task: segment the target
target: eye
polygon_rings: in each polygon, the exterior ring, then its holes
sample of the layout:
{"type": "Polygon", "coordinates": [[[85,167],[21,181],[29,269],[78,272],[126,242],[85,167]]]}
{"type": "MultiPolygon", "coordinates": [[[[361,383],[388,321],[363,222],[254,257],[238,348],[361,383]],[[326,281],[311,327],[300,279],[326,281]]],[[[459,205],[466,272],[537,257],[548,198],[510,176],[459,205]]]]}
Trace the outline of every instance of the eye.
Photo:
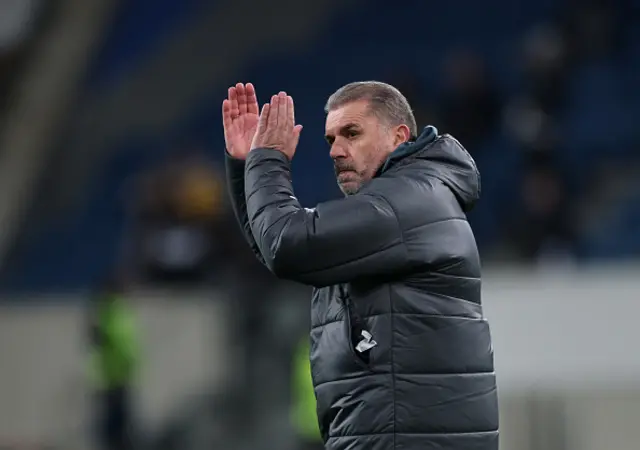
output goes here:
{"type": "Polygon", "coordinates": [[[351,129],[347,131],[347,137],[351,139],[356,137],[360,134],[356,131],[357,130],[351,129]]]}

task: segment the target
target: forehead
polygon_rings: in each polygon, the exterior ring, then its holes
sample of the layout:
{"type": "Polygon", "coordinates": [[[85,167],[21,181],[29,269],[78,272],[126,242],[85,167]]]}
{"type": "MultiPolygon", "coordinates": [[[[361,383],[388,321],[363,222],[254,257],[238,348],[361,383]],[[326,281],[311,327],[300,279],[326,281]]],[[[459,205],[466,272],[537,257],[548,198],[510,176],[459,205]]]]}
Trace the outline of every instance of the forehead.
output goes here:
{"type": "Polygon", "coordinates": [[[375,116],[371,114],[368,101],[364,100],[351,102],[344,105],[329,112],[326,119],[326,130],[327,134],[337,134],[340,129],[347,125],[354,124],[363,126],[376,121],[375,116]]]}

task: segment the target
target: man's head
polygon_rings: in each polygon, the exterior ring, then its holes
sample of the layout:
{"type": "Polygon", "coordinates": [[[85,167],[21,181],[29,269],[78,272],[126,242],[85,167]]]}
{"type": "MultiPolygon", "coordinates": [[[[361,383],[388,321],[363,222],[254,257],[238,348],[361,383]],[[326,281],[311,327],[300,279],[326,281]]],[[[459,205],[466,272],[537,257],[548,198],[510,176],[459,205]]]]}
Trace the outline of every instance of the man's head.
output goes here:
{"type": "Polygon", "coordinates": [[[355,194],[364,183],[370,180],[389,155],[401,144],[417,136],[417,125],[411,108],[406,98],[394,87],[384,83],[372,81],[348,83],[329,97],[325,109],[327,113],[325,137],[331,147],[330,154],[333,161],[340,189],[347,195],[355,194]]]}

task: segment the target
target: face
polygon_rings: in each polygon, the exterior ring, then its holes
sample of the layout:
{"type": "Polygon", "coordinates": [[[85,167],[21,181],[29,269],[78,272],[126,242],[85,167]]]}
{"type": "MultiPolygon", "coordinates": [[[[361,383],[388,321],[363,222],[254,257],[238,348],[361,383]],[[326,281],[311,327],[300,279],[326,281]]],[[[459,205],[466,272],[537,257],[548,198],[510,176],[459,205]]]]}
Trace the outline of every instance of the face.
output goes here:
{"type": "Polygon", "coordinates": [[[327,116],[325,138],[331,147],[330,154],[333,161],[339,187],[345,195],[351,195],[357,193],[366,182],[372,179],[378,169],[397,146],[409,139],[409,130],[406,125],[390,126],[379,120],[371,111],[367,101],[356,101],[330,111],[327,116]]]}

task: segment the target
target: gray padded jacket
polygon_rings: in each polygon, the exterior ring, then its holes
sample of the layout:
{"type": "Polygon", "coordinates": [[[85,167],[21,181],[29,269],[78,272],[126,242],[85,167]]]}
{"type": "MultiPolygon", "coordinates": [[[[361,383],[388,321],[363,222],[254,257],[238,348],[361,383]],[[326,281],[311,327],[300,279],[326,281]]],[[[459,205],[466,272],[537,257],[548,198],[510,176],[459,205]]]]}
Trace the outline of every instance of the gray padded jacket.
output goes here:
{"type": "Polygon", "coordinates": [[[401,145],[358,194],[320,204],[314,209],[302,208],[293,192],[288,158],[275,149],[258,149],[251,152],[245,163],[227,158],[227,173],[235,212],[255,253],[276,276],[313,286],[311,345],[311,361],[320,427],[327,450],[498,450],[498,405],[490,330],[481,308],[480,262],[476,243],[465,213],[473,206],[480,193],[480,178],[473,159],[455,139],[428,126],[416,141],[401,145]]]}

